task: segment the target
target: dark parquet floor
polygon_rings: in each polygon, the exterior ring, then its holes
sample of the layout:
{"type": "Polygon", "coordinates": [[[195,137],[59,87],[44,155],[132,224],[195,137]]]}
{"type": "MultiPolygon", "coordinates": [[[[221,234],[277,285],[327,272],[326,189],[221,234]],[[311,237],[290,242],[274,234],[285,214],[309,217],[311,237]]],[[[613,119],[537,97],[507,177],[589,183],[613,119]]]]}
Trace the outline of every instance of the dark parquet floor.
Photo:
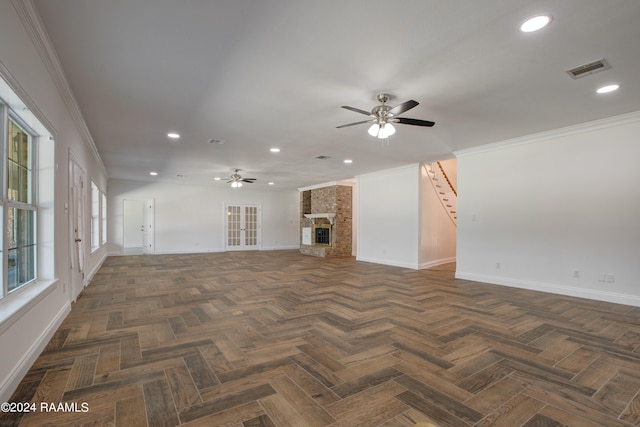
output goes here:
{"type": "Polygon", "coordinates": [[[362,426],[409,427],[426,420],[440,426],[640,426],[640,308],[502,287],[454,279],[452,267],[418,271],[355,261],[351,258],[322,259],[300,255],[296,250],[202,254],[113,257],[107,259],[12,397],[18,402],[70,403],[69,411],[0,415],[0,425],[41,426],[223,426],[246,427],[362,426]]]}

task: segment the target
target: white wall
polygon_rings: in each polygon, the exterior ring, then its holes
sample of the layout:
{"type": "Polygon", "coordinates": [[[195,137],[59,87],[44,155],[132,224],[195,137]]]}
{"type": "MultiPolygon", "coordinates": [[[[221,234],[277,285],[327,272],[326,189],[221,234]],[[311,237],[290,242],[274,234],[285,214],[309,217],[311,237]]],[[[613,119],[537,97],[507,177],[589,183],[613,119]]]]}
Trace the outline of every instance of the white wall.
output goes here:
{"type": "MultiPolygon", "coordinates": [[[[456,261],[456,227],[442,203],[433,182],[427,173],[425,167],[421,167],[420,196],[420,213],[419,268],[428,268],[447,263],[456,261]]],[[[447,169],[447,175],[451,174],[451,169],[447,169]]],[[[449,162],[455,164],[455,160],[449,162]]]]}
{"type": "Polygon", "coordinates": [[[637,281],[640,276],[640,143],[640,112],[588,124],[455,153],[458,158],[458,202],[457,277],[510,286],[520,287],[640,306],[640,288],[637,281]]]}
{"type": "Polygon", "coordinates": [[[155,229],[154,233],[155,253],[178,253],[215,252],[224,251],[225,203],[250,204],[259,204],[261,208],[261,250],[280,249],[299,249],[299,194],[297,190],[274,190],[262,191],[250,189],[248,185],[238,189],[232,189],[222,183],[213,183],[209,186],[184,185],[115,180],[109,181],[108,206],[109,253],[116,255],[124,253],[123,199],[144,200],[154,199],[154,213],[155,229]]]}
{"type": "Polygon", "coordinates": [[[358,176],[358,243],[357,260],[417,269],[431,267],[456,260],[456,228],[444,209],[424,167],[418,163],[401,167],[358,176]]]}
{"type": "MultiPolygon", "coordinates": [[[[30,290],[38,290],[37,295],[30,295],[26,291],[24,300],[18,305],[9,302],[17,299],[7,297],[1,302],[2,320],[0,327],[0,401],[6,401],[62,321],[70,309],[69,268],[69,219],[63,207],[68,201],[68,173],[69,151],[73,152],[87,174],[87,179],[93,179],[102,190],[106,189],[107,177],[77,110],[70,92],[66,91],[56,60],[49,56],[48,40],[41,29],[37,15],[33,16],[29,3],[2,1],[0,5],[0,72],[40,121],[45,124],[55,139],[55,163],[50,174],[55,181],[53,208],[54,231],[46,233],[47,245],[53,245],[54,260],[52,268],[46,267],[54,273],[44,288],[26,287],[30,290]]],[[[87,280],[103,261],[106,253],[105,248],[100,248],[91,255],[89,245],[86,245],[86,264],[87,280]]],[[[90,236],[90,209],[87,209],[85,236],[90,236]]],[[[90,200],[88,184],[86,196],[90,200]]]]}
{"type": "Polygon", "coordinates": [[[419,265],[419,202],[420,168],[418,163],[406,166],[358,176],[358,241],[357,260],[417,269],[419,265]]]}
{"type": "Polygon", "coordinates": [[[358,199],[359,189],[356,181],[352,186],[352,256],[357,256],[358,252],[358,229],[359,207],[359,197],[358,199]]]}

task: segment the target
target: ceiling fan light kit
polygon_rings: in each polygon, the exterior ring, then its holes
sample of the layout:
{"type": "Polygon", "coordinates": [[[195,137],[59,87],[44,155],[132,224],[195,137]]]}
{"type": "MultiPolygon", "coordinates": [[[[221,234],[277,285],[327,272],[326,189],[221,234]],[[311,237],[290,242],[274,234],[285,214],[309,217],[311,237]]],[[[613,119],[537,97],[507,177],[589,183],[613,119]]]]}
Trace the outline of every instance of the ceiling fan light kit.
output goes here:
{"type": "Polygon", "coordinates": [[[396,130],[392,123],[396,123],[420,126],[432,127],[435,123],[431,121],[399,117],[397,116],[419,105],[418,101],[410,100],[392,108],[385,103],[390,99],[390,95],[385,93],[379,93],[377,99],[381,104],[375,107],[369,112],[354,107],[346,106],[342,106],[342,108],[362,114],[370,116],[371,119],[339,126],[337,128],[348,127],[361,124],[372,123],[368,130],[369,134],[380,139],[385,139],[394,134],[396,130]]]}
{"type": "Polygon", "coordinates": [[[387,138],[395,133],[395,127],[390,123],[384,123],[384,122],[380,124],[375,123],[369,128],[368,133],[372,136],[376,137],[380,139],[384,139],[387,138]]]}
{"type": "Polygon", "coordinates": [[[253,183],[257,180],[254,178],[242,178],[242,177],[238,172],[242,170],[240,169],[232,169],[234,173],[230,176],[230,180],[226,183],[230,183],[232,188],[239,188],[243,186],[243,183],[253,183]]]}

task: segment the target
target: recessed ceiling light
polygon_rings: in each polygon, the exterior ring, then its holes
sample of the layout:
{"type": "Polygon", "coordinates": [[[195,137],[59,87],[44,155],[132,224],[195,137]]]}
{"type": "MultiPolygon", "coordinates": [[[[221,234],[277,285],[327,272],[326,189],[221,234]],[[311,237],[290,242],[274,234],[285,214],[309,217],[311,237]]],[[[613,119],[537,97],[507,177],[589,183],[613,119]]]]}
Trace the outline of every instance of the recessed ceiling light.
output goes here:
{"type": "Polygon", "coordinates": [[[172,133],[168,133],[167,136],[172,139],[179,139],[180,137],[181,136],[177,133],[171,132],[172,133]]]}
{"type": "Polygon", "coordinates": [[[351,164],[353,161],[350,159],[345,159],[344,162],[346,164],[351,164]]]}
{"type": "Polygon", "coordinates": [[[216,181],[220,181],[222,179],[219,177],[214,177],[215,182],[216,181]]]}
{"type": "Polygon", "coordinates": [[[621,87],[617,84],[612,84],[610,85],[604,86],[599,88],[596,92],[599,94],[603,94],[615,91],[621,87]]]}
{"type": "Polygon", "coordinates": [[[158,174],[158,172],[152,171],[148,173],[152,176],[157,176],[158,174]]]}
{"type": "Polygon", "coordinates": [[[280,149],[278,148],[274,148],[276,147],[272,148],[269,150],[273,153],[279,153],[280,151],[280,149]]]}
{"type": "Polygon", "coordinates": [[[268,185],[274,185],[274,182],[269,182],[268,185]]]}
{"type": "Polygon", "coordinates": [[[534,32],[539,30],[543,28],[548,25],[551,21],[551,16],[547,15],[536,16],[531,18],[527,20],[521,24],[520,29],[523,32],[534,32]]]}

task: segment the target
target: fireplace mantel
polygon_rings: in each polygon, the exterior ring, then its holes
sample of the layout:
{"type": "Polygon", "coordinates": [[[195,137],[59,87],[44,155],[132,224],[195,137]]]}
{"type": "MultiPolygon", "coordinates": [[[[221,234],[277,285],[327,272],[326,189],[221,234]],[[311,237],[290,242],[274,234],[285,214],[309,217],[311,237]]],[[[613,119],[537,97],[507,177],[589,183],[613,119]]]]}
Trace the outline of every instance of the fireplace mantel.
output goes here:
{"type": "Polygon", "coordinates": [[[333,224],[336,213],[317,213],[315,214],[304,214],[305,217],[313,220],[313,221],[315,225],[315,219],[318,218],[327,218],[332,226],[333,224]]]}

